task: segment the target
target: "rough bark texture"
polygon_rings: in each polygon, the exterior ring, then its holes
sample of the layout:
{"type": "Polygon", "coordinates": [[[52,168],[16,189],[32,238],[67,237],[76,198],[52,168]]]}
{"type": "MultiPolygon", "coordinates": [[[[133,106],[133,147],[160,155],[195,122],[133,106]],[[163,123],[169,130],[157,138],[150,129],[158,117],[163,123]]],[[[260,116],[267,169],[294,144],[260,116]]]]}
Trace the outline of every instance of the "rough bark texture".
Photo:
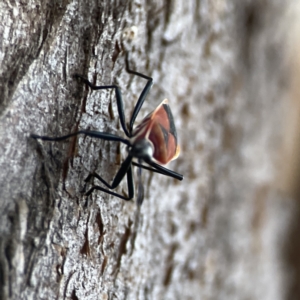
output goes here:
{"type": "MultiPolygon", "coordinates": [[[[272,0],[258,1],[203,0],[166,1],[37,0],[17,1],[1,0],[0,5],[0,112],[0,299],[273,299],[300,299],[299,224],[299,197],[297,179],[291,187],[289,178],[297,178],[299,165],[289,158],[299,152],[296,144],[287,142],[281,151],[287,131],[295,134],[290,140],[298,139],[299,124],[290,120],[289,127],[284,127],[285,112],[292,108],[299,117],[297,80],[290,85],[289,76],[300,74],[299,68],[292,74],[290,66],[299,61],[298,53],[288,60],[288,50],[299,33],[293,26],[299,17],[297,3],[272,0]],[[169,99],[180,139],[182,155],[168,166],[186,177],[182,183],[157,174],[144,171],[145,201],[139,212],[134,201],[126,202],[98,191],[87,198],[81,192],[87,175],[94,170],[111,181],[127,151],[118,145],[81,136],[64,142],[43,142],[30,139],[29,133],[57,136],[84,129],[121,133],[113,91],[91,91],[72,76],[77,72],[98,85],[118,84],[122,91],[128,117],[146,81],[125,73],[124,50],[129,51],[131,67],[154,78],[154,85],[141,112],[142,117],[157,106],[165,97],[169,99]],[[289,97],[297,101],[285,101],[289,97]]],[[[126,183],[117,188],[120,193],[126,193],[126,183]]]]}

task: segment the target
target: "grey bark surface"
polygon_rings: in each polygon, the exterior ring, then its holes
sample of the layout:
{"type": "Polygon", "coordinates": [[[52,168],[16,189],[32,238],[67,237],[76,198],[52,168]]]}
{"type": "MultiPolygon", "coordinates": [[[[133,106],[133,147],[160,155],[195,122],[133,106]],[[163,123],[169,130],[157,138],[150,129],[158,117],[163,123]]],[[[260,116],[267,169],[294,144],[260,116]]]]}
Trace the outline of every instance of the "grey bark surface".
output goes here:
{"type": "MultiPolygon", "coordinates": [[[[277,0],[255,1],[202,0],[172,1],[37,1],[5,1],[0,2],[0,214],[0,299],[300,299],[299,279],[300,267],[298,255],[300,247],[297,234],[299,227],[299,194],[287,182],[298,171],[281,168],[279,163],[289,162],[289,150],[283,151],[285,131],[284,122],[288,104],[282,100],[296,95],[289,92],[290,65],[296,64],[286,50],[297,34],[293,21],[300,17],[295,0],[287,4],[277,0]],[[168,98],[175,119],[181,146],[181,156],[167,167],[185,175],[183,183],[145,170],[143,177],[146,198],[139,212],[135,201],[126,202],[98,191],[87,197],[81,193],[87,175],[95,171],[111,181],[126,154],[125,149],[116,144],[81,136],[64,142],[35,141],[29,138],[30,133],[52,136],[59,136],[82,129],[90,129],[121,134],[114,91],[91,91],[72,76],[77,73],[98,85],[116,84],[121,87],[127,117],[131,112],[146,82],[125,72],[124,52],[128,50],[131,68],[154,78],[154,84],[139,117],[143,117],[158,105],[164,98],[168,98]]],[[[125,182],[116,191],[126,193],[125,182]]]]}

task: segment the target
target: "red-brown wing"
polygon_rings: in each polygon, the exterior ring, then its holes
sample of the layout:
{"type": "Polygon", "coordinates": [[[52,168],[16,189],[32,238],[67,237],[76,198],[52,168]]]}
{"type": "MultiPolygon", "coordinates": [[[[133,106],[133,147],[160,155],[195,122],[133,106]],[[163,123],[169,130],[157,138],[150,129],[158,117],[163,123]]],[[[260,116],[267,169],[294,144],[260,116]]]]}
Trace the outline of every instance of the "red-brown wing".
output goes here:
{"type": "Polygon", "coordinates": [[[166,98],[152,113],[147,116],[135,130],[134,133],[137,139],[145,138],[149,139],[152,143],[154,147],[154,152],[153,159],[162,164],[166,164],[170,161],[177,158],[180,152],[180,148],[178,145],[177,134],[172,113],[168,104],[168,100],[166,98]]]}

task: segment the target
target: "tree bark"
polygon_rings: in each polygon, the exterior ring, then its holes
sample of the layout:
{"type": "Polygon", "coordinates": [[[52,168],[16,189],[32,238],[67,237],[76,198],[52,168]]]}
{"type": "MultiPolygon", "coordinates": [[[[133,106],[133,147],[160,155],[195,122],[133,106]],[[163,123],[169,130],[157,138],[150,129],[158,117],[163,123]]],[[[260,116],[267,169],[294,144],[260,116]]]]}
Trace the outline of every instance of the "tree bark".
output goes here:
{"type": "MultiPolygon", "coordinates": [[[[298,186],[298,167],[297,156],[298,144],[288,142],[298,139],[298,103],[297,91],[298,57],[291,49],[299,33],[296,26],[300,15],[295,2],[285,3],[276,0],[254,1],[206,1],[202,0],[172,1],[110,1],[42,0],[14,1],[5,0],[0,3],[0,86],[1,90],[0,105],[0,299],[296,299],[300,298],[299,280],[300,264],[298,257],[300,246],[298,235],[300,212],[298,186]],[[29,134],[59,136],[84,129],[123,134],[120,126],[114,91],[92,91],[73,75],[80,74],[96,85],[118,85],[122,91],[127,121],[145,84],[145,80],[127,73],[125,67],[125,52],[128,52],[131,69],[153,77],[154,84],[137,120],[154,109],[164,98],[168,98],[175,120],[181,146],[181,156],[167,167],[185,176],[183,183],[148,171],[142,172],[146,198],[140,210],[134,201],[126,202],[97,190],[87,198],[82,192],[85,177],[95,171],[111,182],[126,154],[126,149],[117,144],[82,136],[62,142],[50,142],[30,139],[29,134]]],[[[116,191],[127,194],[125,180],[116,191]]]]}

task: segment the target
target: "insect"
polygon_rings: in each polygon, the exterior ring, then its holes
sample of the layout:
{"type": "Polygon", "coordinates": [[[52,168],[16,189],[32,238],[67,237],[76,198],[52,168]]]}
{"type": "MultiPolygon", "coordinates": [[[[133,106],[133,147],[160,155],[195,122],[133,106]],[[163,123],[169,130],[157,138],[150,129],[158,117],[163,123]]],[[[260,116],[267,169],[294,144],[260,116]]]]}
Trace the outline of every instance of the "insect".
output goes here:
{"type": "Polygon", "coordinates": [[[162,164],[166,164],[170,161],[177,158],[180,152],[174,120],[166,98],[154,111],[144,118],[142,122],[137,127],[133,128],[134,123],[139,112],[153,83],[152,78],[130,69],[128,61],[128,55],[126,55],[126,69],[128,73],[135,75],[147,80],[147,82],[137,101],[130,119],[128,127],[126,125],[124,111],[124,107],[120,89],[117,85],[96,86],[80,75],[75,74],[75,77],[80,79],[93,90],[115,89],[116,100],[120,122],[127,139],[121,137],[110,133],[87,130],[82,130],[66,135],[58,137],[51,137],[32,134],[30,136],[35,139],[40,139],[46,141],[61,141],[80,134],[84,134],[88,136],[108,141],[124,143],[127,147],[128,156],[121,165],[111,185],[96,173],[91,173],[85,180],[85,185],[94,177],[98,179],[107,188],[97,185],[92,186],[89,191],[85,193],[88,197],[94,190],[99,190],[120,198],[126,200],[131,200],[134,196],[134,187],[132,171],[132,166],[138,166],[138,188],[137,203],[141,206],[144,196],[144,192],[141,177],[142,169],[149,170],[181,181],[184,176],[162,166],[162,164]],[[127,180],[128,195],[124,195],[111,191],[118,186],[126,175],[127,180]],[[137,158],[137,162],[132,160],[137,158]]]}

